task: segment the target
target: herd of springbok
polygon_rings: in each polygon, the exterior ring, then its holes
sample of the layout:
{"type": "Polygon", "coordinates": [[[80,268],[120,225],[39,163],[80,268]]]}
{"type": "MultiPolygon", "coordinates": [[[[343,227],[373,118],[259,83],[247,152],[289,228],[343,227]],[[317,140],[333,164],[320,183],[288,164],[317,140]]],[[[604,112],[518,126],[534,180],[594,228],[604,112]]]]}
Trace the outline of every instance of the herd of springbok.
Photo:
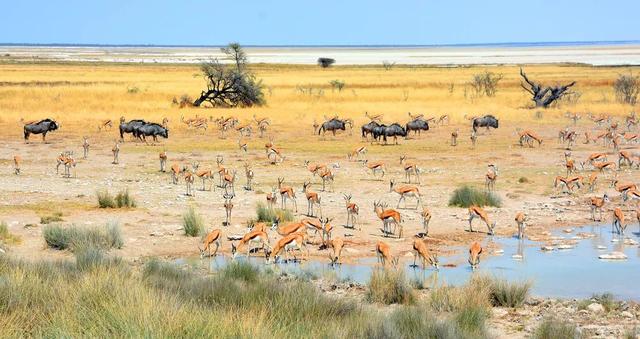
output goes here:
{"type": "MultiPolygon", "coordinates": [[[[618,175],[625,167],[630,171],[640,168],[640,156],[634,147],[621,148],[638,142],[637,119],[634,113],[627,116],[623,125],[608,116],[586,115],[596,124],[592,130],[580,132],[575,128],[581,118],[581,114],[569,113],[565,116],[574,124],[561,130],[557,140],[564,145],[560,172],[564,174],[554,177],[553,186],[561,188],[562,193],[573,195],[585,186],[590,194],[596,192],[599,175],[609,180],[610,186],[620,193],[620,205],[613,209],[613,231],[623,236],[628,224],[623,210],[630,201],[640,201],[640,194],[635,183],[619,181],[618,175]],[[585,136],[584,144],[595,145],[600,149],[581,161],[572,155],[580,134],[585,136]]],[[[334,218],[325,216],[321,192],[332,190],[338,164],[312,163],[306,159],[304,166],[311,177],[303,182],[300,192],[307,203],[306,218],[281,225],[278,217],[268,225],[261,222],[253,223],[244,235],[228,235],[233,257],[242,252],[248,256],[257,251],[262,251],[267,262],[278,261],[281,255],[286,259],[298,260],[296,252],[306,253],[308,259],[310,244],[320,244],[320,250],[326,250],[332,265],[340,264],[342,250],[354,241],[332,236],[334,218]],[[315,176],[321,181],[321,191],[313,191],[315,176]],[[272,246],[270,233],[279,237],[272,246]]],[[[389,193],[397,193],[398,199],[395,210],[382,201],[373,201],[372,211],[381,226],[380,230],[383,237],[403,238],[405,221],[400,209],[421,209],[422,232],[416,235],[412,245],[414,256],[413,267],[419,257],[424,268],[427,264],[438,270],[438,257],[435,249],[429,249],[424,239],[429,237],[429,223],[432,217],[430,209],[422,203],[420,168],[417,163],[405,155],[400,155],[398,166],[399,173],[404,173],[404,183],[398,183],[396,179],[389,179],[389,193]]],[[[202,166],[196,161],[189,163],[176,161],[166,166],[172,156],[164,149],[158,156],[160,172],[169,171],[174,185],[184,182],[187,196],[194,196],[196,176],[201,182],[201,191],[221,190],[226,216],[223,226],[230,225],[233,200],[236,195],[237,170],[226,167],[224,155],[217,155],[215,168],[202,166]]],[[[207,129],[209,124],[215,124],[224,140],[226,131],[237,130],[240,149],[245,155],[248,151],[247,143],[242,140],[251,136],[253,123],[264,137],[270,124],[269,118],[259,118],[254,115],[252,122],[242,123],[235,117],[206,118],[198,117],[179,120],[189,129],[207,129]]],[[[118,164],[124,133],[131,133],[136,137],[147,135],[168,137],[168,118],[163,119],[162,124],[149,123],[142,120],[127,121],[120,119],[120,139],[112,146],[113,164],[118,164]]],[[[265,196],[266,206],[273,211],[278,203],[281,210],[292,208],[294,213],[298,212],[296,189],[281,176],[265,196]]],[[[347,154],[347,161],[361,164],[363,171],[375,181],[383,181],[392,163],[367,159],[367,146],[360,145],[347,154]]],[[[350,193],[343,193],[346,220],[344,227],[353,230],[361,230],[362,226],[358,219],[362,210],[350,193]]],[[[473,205],[468,207],[468,230],[473,232],[474,219],[485,223],[489,236],[494,234],[497,224],[481,206],[473,205]]],[[[593,221],[601,221],[604,210],[614,200],[607,193],[589,196],[586,202],[593,221]]],[[[366,139],[370,136],[389,136],[387,127],[396,125],[403,129],[397,122],[388,126],[380,122],[381,115],[371,116],[367,113],[370,122],[362,126],[362,137],[366,139]]],[[[201,256],[215,256],[221,246],[223,234],[222,229],[214,229],[203,238],[204,247],[199,249],[201,256]]],[[[411,120],[403,132],[429,130],[428,123],[433,122],[442,126],[449,123],[448,114],[436,119],[410,114],[411,120]]],[[[467,118],[472,122],[471,143],[475,145],[480,127],[498,128],[498,119],[491,115],[467,118]]],[[[518,143],[521,147],[543,147],[543,138],[531,129],[517,129],[518,143]]],[[[382,265],[398,265],[398,254],[393,255],[390,246],[382,240],[375,244],[376,256],[382,265]]],[[[265,156],[269,164],[280,165],[286,160],[283,150],[276,146],[270,136],[264,146],[265,156]]],[[[56,159],[56,174],[62,164],[65,177],[70,178],[77,164],[72,151],[63,151],[56,159]]],[[[55,130],[60,126],[49,119],[38,122],[32,121],[25,124],[25,135],[44,133],[55,130]]],[[[350,119],[341,120],[337,116],[327,119],[321,126],[314,122],[314,130],[335,131],[354,124],[350,119]]],[[[486,192],[495,192],[499,174],[497,164],[489,164],[484,180],[486,192]]],[[[482,246],[477,241],[470,245],[468,262],[473,269],[479,265],[482,246]]],[[[245,190],[252,191],[256,174],[250,162],[244,160],[245,190]]],[[[528,217],[520,210],[514,217],[519,239],[524,237],[528,217]]],[[[14,173],[19,176],[28,173],[21,168],[22,156],[14,155],[14,173]]],[[[83,158],[89,158],[89,137],[82,138],[83,158]]],[[[451,146],[458,146],[458,128],[451,132],[451,146]]],[[[98,131],[112,128],[111,120],[100,121],[98,131]]],[[[640,225],[640,208],[636,207],[636,217],[640,225]]]]}

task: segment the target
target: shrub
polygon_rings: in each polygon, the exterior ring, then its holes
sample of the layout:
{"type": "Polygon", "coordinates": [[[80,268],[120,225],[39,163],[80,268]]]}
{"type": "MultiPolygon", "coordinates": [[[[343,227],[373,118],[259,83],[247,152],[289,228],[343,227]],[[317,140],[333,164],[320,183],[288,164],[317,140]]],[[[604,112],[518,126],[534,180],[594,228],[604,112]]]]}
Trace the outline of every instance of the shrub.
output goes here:
{"type": "Polygon", "coordinates": [[[518,179],[518,183],[529,183],[529,179],[526,177],[521,177],[518,179]]]}
{"type": "Polygon", "coordinates": [[[332,80],[328,83],[331,85],[332,89],[333,90],[337,89],[340,93],[341,92],[345,85],[345,82],[341,80],[339,80],[335,79],[337,80],[332,80]]]}
{"type": "Polygon", "coordinates": [[[483,206],[501,207],[501,201],[499,197],[492,192],[482,191],[472,187],[466,185],[462,187],[455,190],[452,195],[449,201],[449,206],[468,207],[472,205],[483,206]]]}
{"type": "Polygon", "coordinates": [[[193,237],[200,236],[204,234],[204,222],[203,218],[199,215],[193,207],[189,207],[187,211],[183,216],[183,227],[185,235],[193,237]]]}
{"type": "Polygon", "coordinates": [[[580,335],[577,329],[574,325],[562,320],[557,320],[550,318],[546,318],[542,323],[536,330],[533,337],[537,339],[573,339],[580,338],[580,335]]]}
{"type": "Polygon", "coordinates": [[[318,65],[322,67],[323,68],[327,68],[331,66],[335,63],[335,59],[323,57],[319,57],[317,61],[318,65]]]}
{"type": "Polygon", "coordinates": [[[404,275],[403,271],[397,270],[382,269],[380,270],[374,270],[370,278],[367,295],[368,300],[385,304],[392,304],[396,303],[401,304],[412,303],[414,300],[413,292],[407,280],[404,275]]]}
{"type": "Polygon", "coordinates": [[[510,307],[513,308],[521,306],[526,299],[532,285],[528,282],[512,282],[502,279],[493,279],[491,283],[491,301],[494,306],[510,307]]]}
{"type": "Polygon", "coordinates": [[[491,285],[491,281],[489,277],[477,275],[472,277],[470,281],[466,284],[458,287],[446,286],[437,287],[432,290],[427,301],[428,305],[433,309],[440,312],[458,312],[468,308],[474,308],[483,309],[487,313],[491,305],[490,301],[491,285]]]}
{"type": "Polygon", "coordinates": [[[484,334],[485,330],[485,323],[488,316],[487,310],[481,307],[472,306],[464,308],[457,312],[455,316],[455,321],[462,331],[468,334],[473,334],[474,337],[480,337],[484,334]]]}
{"type": "Polygon", "coordinates": [[[293,214],[289,210],[277,209],[271,209],[267,207],[262,203],[258,203],[256,207],[257,221],[260,222],[267,222],[271,223],[275,221],[276,217],[282,222],[288,222],[294,220],[293,214]]]}
{"type": "Polygon", "coordinates": [[[111,194],[108,190],[99,191],[96,193],[98,201],[99,208],[132,208],[136,207],[136,202],[129,192],[127,188],[123,190],[119,191],[115,198],[111,194]]]}
{"type": "Polygon", "coordinates": [[[245,262],[238,261],[234,261],[226,266],[221,273],[225,278],[239,280],[251,283],[256,282],[258,279],[259,273],[258,269],[249,263],[245,262]]]}
{"type": "Polygon", "coordinates": [[[128,190],[129,189],[126,189],[121,191],[116,195],[115,202],[117,207],[120,208],[126,207],[127,208],[134,208],[136,207],[136,203],[135,199],[131,196],[128,190]]]}
{"type": "Polygon", "coordinates": [[[475,74],[472,79],[469,83],[475,96],[478,97],[485,96],[489,97],[493,97],[497,91],[497,86],[500,80],[502,80],[503,76],[502,74],[496,74],[492,72],[486,71],[483,73],[475,74]]]}
{"type": "Polygon", "coordinates": [[[395,66],[396,62],[392,62],[385,60],[382,63],[383,66],[385,70],[390,70],[395,66]]]}
{"type": "Polygon", "coordinates": [[[96,194],[98,200],[98,204],[99,208],[115,208],[116,204],[113,197],[107,190],[102,190],[104,191],[98,191],[96,194]]]}
{"type": "Polygon", "coordinates": [[[118,224],[108,224],[104,227],[76,227],[78,226],[63,227],[59,225],[49,225],[44,228],[43,233],[44,238],[48,246],[52,248],[61,250],[68,249],[75,251],[91,248],[107,249],[112,248],[121,248],[124,244],[118,224]]]}
{"type": "Polygon", "coordinates": [[[62,215],[63,214],[59,212],[55,212],[54,214],[46,216],[42,216],[40,219],[40,223],[42,224],[46,224],[63,221],[62,215]]]}
{"type": "Polygon", "coordinates": [[[634,105],[637,103],[637,98],[640,93],[640,76],[635,76],[631,73],[626,75],[620,74],[614,84],[614,89],[616,97],[619,102],[634,105]]]}

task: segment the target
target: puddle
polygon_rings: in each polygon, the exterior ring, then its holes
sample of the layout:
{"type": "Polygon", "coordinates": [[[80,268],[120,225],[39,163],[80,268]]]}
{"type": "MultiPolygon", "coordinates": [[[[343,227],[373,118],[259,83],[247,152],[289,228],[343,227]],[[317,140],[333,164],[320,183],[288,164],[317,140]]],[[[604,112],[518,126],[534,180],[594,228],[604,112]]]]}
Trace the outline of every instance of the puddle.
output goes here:
{"type": "MultiPolygon", "coordinates": [[[[596,293],[610,292],[620,299],[633,300],[640,300],[640,288],[636,285],[640,278],[640,247],[636,244],[625,244],[622,238],[611,233],[610,225],[596,226],[574,227],[570,233],[560,230],[554,231],[549,238],[554,240],[543,242],[510,238],[489,238],[484,241],[483,248],[490,242],[502,251],[500,255],[483,256],[479,268],[473,273],[467,262],[467,248],[454,248],[458,254],[440,258],[440,270],[413,268],[409,266],[413,261],[413,257],[402,260],[400,264],[405,271],[408,278],[412,280],[423,280],[427,287],[442,284],[458,285],[464,284],[472,274],[486,273],[512,281],[532,281],[532,295],[544,297],[573,298],[587,298],[596,293]],[[622,252],[627,256],[627,260],[602,260],[597,257],[612,252],[622,252]],[[547,251],[541,250],[545,245],[554,249],[547,251]],[[561,246],[569,242],[572,246],[561,246]],[[576,239],[578,234],[584,239],[576,239]]],[[[316,261],[270,265],[275,270],[294,274],[304,272],[319,276],[326,274],[334,275],[343,280],[349,280],[365,284],[376,267],[376,257],[359,259],[356,263],[343,264],[333,268],[328,265],[328,261],[316,261]]],[[[175,262],[181,264],[202,265],[209,263],[212,270],[224,267],[230,258],[219,256],[214,259],[204,260],[197,258],[180,259],[175,262]]],[[[639,234],[628,230],[626,237],[638,242],[639,234]]],[[[265,263],[263,258],[253,257],[249,261],[256,264],[265,263]]],[[[247,260],[243,257],[237,260],[247,260]]]]}

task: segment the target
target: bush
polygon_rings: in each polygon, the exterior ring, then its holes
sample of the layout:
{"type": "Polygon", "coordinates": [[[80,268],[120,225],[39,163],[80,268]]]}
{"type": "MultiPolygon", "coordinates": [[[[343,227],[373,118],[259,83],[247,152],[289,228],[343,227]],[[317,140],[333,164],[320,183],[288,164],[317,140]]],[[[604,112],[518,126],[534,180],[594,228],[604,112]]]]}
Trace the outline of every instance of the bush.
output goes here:
{"type": "Polygon", "coordinates": [[[202,217],[197,213],[193,207],[189,207],[187,211],[183,216],[183,227],[185,235],[193,237],[200,236],[204,234],[204,221],[202,217]]]}
{"type": "Polygon", "coordinates": [[[54,214],[46,216],[42,216],[40,219],[40,223],[42,224],[46,224],[63,221],[62,214],[63,213],[58,212],[54,213],[54,214]]]}
{"type": "Polygon", "coordinates": [[[385,70],[390,70],[395,66],[396,62],[391,62],[386,60],[382,62],[382,64],[385,70]]]}
{"type": "Polygon", "coordinates": [[[327,68],[331,66],[335,63],[335,59],[323,57],[319,57],[317,61],[318,65],[322,67],[323,68],[327,68]]]}
{"type": "Polygon", "coordinates": [[[412,289],[404,275],[403,271],[399,270],[379,269],[372,272],[368,286],[367,298],[372,302],[379,302],[385,304],[395,304],[393,303],[403,304],[412,303],[415,299],[412,289]]]}
{"type": "Polygon", "coordinates": [[[483,73],[474,75],[472,80],[469,83],[476,97],[480,97],[485,95],[488,97],[493,97],[497,91],[497,86],[500,80],[503,78],[503,74],[496,74],[492,72],[486,71],[483,73]]]}
{"type": "Polygon", "coordinates": [[[99,191],[96,193],[98,201],[98,204],[99,208],[115,208],[116,204],[113,197],[107,190],[102,190],[104,191],[99,191]]]}
{"type": "Polygon", "coordinates": [[[278,208],[271,209],[267,207],[262,203],[258,203],[256,207],[257,221],[260,222],[266,222],[271,223],[275,221],[276,217],[282,222],[286,222],[293,221],[294,219],[293,215],[290,210],[276,209],[278,208]]]}
{"type": "Polygon", "coordinates": [[[340,93],[341,92],[345,85],[345,82],[340,80],[335,79],[337,80],[332,80],[328,83],[331,85],[332,89],[333,90],[337,89],[340,93]]]}
{"type": "Polygon", "coordinates": [[[531,286],[530,282],[511,282],[501,279],[493,279],[491,283],[491,301],[494,306],[509,307],[513,308],[521,306],[528,296],[531,286]]]}
{"type": "Polygon", "coordinates": [[[474,205],[481,206],[486,206],[501,207],[501,201],[499,197],[492,192],[488,192],[479,190],[475,188],[468,186],[463,186],[463,187],[456,189],[453,193],[449,201],[449,206],[468,207],[474,205]]]}
{"type": "Polygon", "coordinates": [[[633,105],[637,104],[637,98],[640,93],[640,76],[634,76],[631,72],[627,75],[620,74],[614,84],[614,89],[617,100],[622,103],[633,105]]]}
{"type": "Polygon", "coordinates": [[[543,322],[536,330],[533,337],[537,339],[573,339],[580,338],[580,335],[577,329],[574,325],[562,320],[557,320],[550,318],[546,318],[543,322]]]}
{"type": "Polygon", "coordinates": [[[59,225],[49,225],[44,228],[43,233],[44,238],[48,246],[52,248],[62,250],[68,249],[75,251],[91,248],[107,249],[114,248],[121,248],[124,243],[118,224],[108,224],[104,227],[76,227],[78,226],[63,227],[59,225]]]}
{"type": "Polygon", "coordinates": [[[469,308],[475,308],[482,309],[488,312],[491,306],[490,300],[491,288],[491,281],[488,277],[475,274],[467,284],[458,287],[446,286],[437,287],[432,290],[427,301],[428,305],[433,309],[440,312],[459,312],[469,308]]]}
{"type": "Polygon", "coordinates": [[[127,208],[134,208],[136,207],[136,203],[135,199],[131,196],[128,190],[129,189],[126,189],[121,191],[116,195],[115,202],[117,207],[120,208],[126,207],[127,208]]]}
{"type": "Polygon", "coordinates": [[[589,299],[578,302],[578,309],[586,309],[587,306],[592,303],[597,303],[601,304],[604,308],[606,312],[616,311],[620,306],[620,302],[616,301],[614,296],[610,293],[605,293],[601,294],[595,294],[589,299]]]}
{"type": "Polygon", "coordinates": [[[99,208],[136,208],[136,202],[134,198],[129,193],[128,188],[123,190],[119,191],[115,198],[111,194],[108,190],[99,191],[96,193],[98,201],[99,208]]]}

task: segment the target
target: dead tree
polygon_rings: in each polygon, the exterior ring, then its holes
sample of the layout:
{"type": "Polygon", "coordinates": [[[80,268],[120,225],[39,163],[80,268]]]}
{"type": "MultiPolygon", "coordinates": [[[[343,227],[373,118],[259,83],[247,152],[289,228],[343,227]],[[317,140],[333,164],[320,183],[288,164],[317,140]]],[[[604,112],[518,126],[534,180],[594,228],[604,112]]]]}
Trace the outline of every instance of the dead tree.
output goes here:
{"type": "Polygon", "coordinates": [[[565,85],[551,86],[544,87],[539,83],[534,82],[528,79],[525,73],[520,68],[520,74],[526,83],[527,85],[521,82],[521,87],[526,91],[532,95],[532,101],[534,101],[537,107],[542,107],[546,108],[550,106],[553,102],[559,99],[566,94],[568,94],[567,90],[577,83],[574,81],[569,84],[565,85]]]}

